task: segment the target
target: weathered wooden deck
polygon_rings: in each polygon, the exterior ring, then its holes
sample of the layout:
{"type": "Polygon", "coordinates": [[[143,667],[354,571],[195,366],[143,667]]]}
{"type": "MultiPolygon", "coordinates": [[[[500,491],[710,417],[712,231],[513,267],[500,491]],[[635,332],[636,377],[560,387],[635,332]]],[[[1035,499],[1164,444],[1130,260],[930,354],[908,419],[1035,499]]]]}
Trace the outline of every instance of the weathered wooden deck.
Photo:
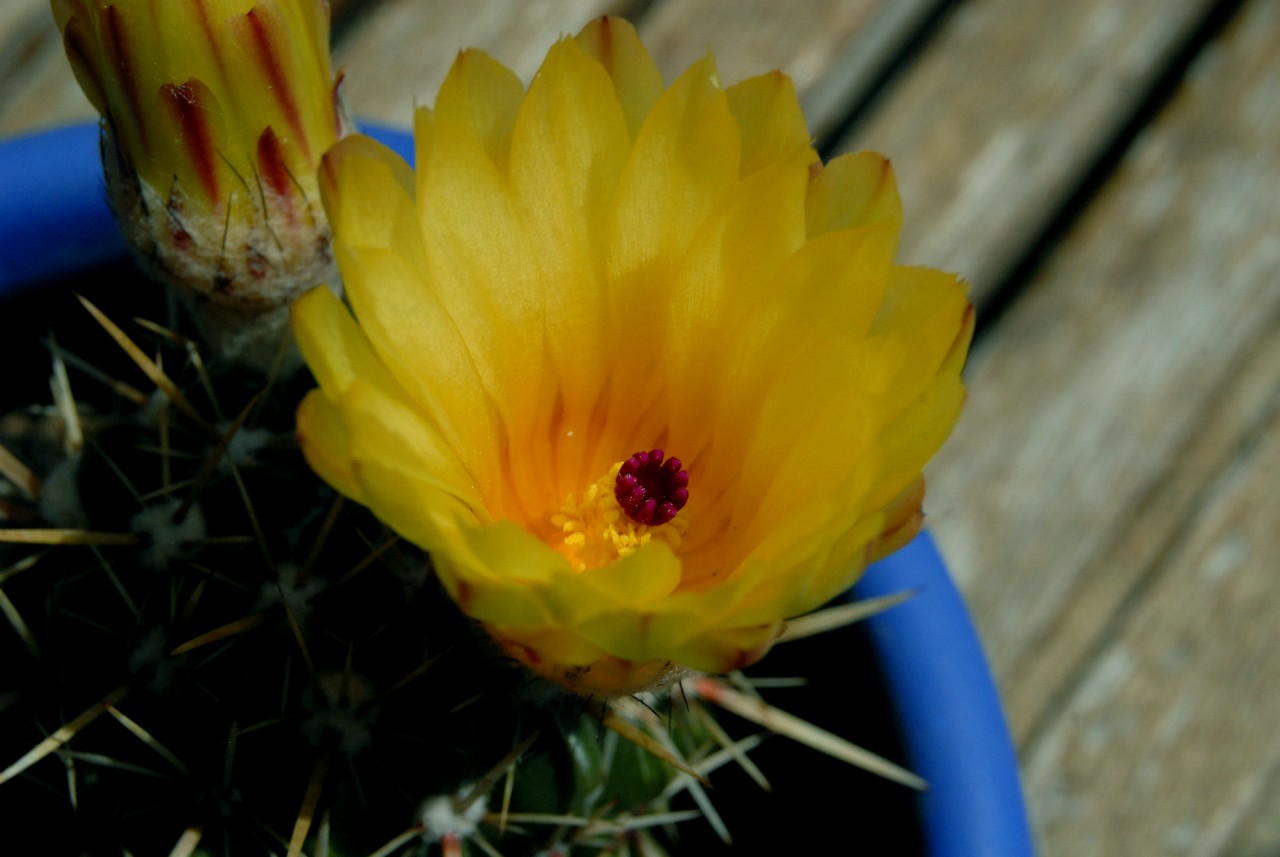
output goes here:
{"type": "MultiPolygon", "coordinates": [[[[603,12],[633,19],[669,77],[712,47],[726,81],[779,66],[796,78],[813,132],[827,154],[872,147],[893,158],[908,212],[902,260],[960,271],[970,280],[982,321],[968,374],[972,394],[962,425],[931,471],[929,521],[971,606],[1005,697],[1041,851],[1046,855],[1189,855],[1251,857],[1280,854],[1280,421],[1280,0],[968,0],[472,0],[334,0],[336,48],[350,105],[361,116],[407,125],[414,101],[429,103],[458,47],[481,46],[528,78],[550,42],[603,12]]],[[[91,115],[63,61],[46,0],[3,0],[0,4],[0,136],[91,115]]]]}

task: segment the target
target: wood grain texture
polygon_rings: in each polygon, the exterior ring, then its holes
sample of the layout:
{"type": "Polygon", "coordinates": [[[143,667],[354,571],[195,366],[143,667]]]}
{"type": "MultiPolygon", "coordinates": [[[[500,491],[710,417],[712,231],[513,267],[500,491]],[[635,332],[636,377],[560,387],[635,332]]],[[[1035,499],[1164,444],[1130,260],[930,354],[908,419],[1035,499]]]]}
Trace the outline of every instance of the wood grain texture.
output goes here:
{"type": "Polygon", "coordinates": [[[1118,535],[1082,571],[1062,609],[1040,635],[1035,650],[1020,652],[1007,676],[1006,705],[1013,714],[1015,740],[1032,749],[1056,717],[1056,708],[1095,656],[1103,650],[1117,623],[1137,606],[1180,546],[1183,531],[1214,501],[1207,493],[1218,475],[1231,466],[1240,449],[1268,427],[1280,408],[1280,315],[1273,315],[1259,332],[1261,338],[1222,371],[1219,386],[1198,402],[1202,421],[1190,434],[1186,443],[1170,452],[1167,466],[1135,502],[1118,535]]]}
{"type": "Polygon", "coordinates": [[[651,4],[605,0],[468,3],[389,0],[374,7],[337,48],[337,60],[348,68],[347,99],[355,114],[399,125],[408,125],[412,104],[430,104],[458,49],[475,46],[493,55],[527,81],[532,77],[548,46],[558,37],[578,31],[591,18],[603,14],[631,15],[666,79],[671,80],[710,49],[715,52],[721,77],[727,84],[780,67],[795,80],[814,137],[822,137],[841,122],[849,105],[862,99],[926,17],[935,11],[941,0],[808,0],[801,9],[771,0],[668,0],[651,4]]]}
{"type": "Polygon", "coordinates": [[[47,0],[2,0],[0,12],[0,138],[44,126],[96,118],[96,113],[77,85],[65,59],[61,41],[47,0]]]}
{"type": "Polygon", "coordinates": [[[1047,855],[1218,855],[1255,803],[1267,800],[1268,773],[1280,762],[1280,692],[1280,646],[1276,646],[1280,606],[1280,587],[1276,586],[1277,524],[1280,519],[1280,414],[1229,462],[1162,575],[1089,670],[1071,699],[1057,712],[1057,722],[1026,761],[1026,780],[1047,855]]]}
{"type": "Polygon", "coordinates": [[[908,213],[901,259],[963,273],[980,303],[1003,281],[1130,116],[1169,61],[1215,4],[1215,0],[1084,0],[1068,3],[1045,0],[972,0],[957,7],[936,38],[887,95],[880,108],[838,148],[880,150],[894,161],[908,213]]]}
{"type": "Polygon", "coordinates": [[[625,0],[531,0],[515,3],[505,0],[460,3],[453,0],[383,0],[354,22],[335,51],[335,64],[347,69],[343,90],[352,114],[405,128],[411,125],[414,106],[432,104],[438,89],[459,50],[472,47],[487,51],[527,82],[536,71],[550,45],[559,37],[577,32],[595,16],[625,12],[629,5],[625,0]]]}
{"type": "Polygon", "coordinates": [[[1221,857],[1274,857],[1280,850],[1280,763],[1273,766],[1264,778],[1259,778],[1260,785],[1256,801],[1242,816],[1238,827],[1221,853],[1221,857]]]}
{"type": "Polygon", "coordinates": [[[1205,49],[1182,90],[1142,137],[1041,274],[994,329],[970,365],[970,404],[955,437],[931,469],[930,523],[969,599],[1005,694],[1010,721],[1025,753],[1028,796],[1048,854],[1221,854],[1231,840],[1251,854],[1277,853],[1266,796],[1280,764],[1280,741],[1273,727],[1280,705],[1280,541],[1276,438],[1280,436],[1280,232],[1275,228],[1280,170],[1280,2],[1257,0],[1222,40],[1205,49]]]}
{"type": "Polygon", "coordinates": [[[865,98],[885,68],[893,63],[906,42],[928,16],[941,4],[936,0],[806,0],[802,7],[772,0],[670,0],[654,5],[639,23],[640,32],[668,80],[713,49],[721,77],[728,84],[778,67],[794,79],[812,135],[821,141],[842,121],[849,107],[865,98]]]}

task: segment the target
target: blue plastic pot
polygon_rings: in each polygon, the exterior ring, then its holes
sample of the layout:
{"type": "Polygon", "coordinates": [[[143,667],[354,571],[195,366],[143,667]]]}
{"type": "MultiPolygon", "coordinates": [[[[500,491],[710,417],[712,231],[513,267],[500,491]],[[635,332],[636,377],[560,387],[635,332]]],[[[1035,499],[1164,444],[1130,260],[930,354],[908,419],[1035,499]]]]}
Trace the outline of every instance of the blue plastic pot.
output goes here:
{"type": "MultiPolygon", "coordinates": [[[[927,533],[896,554],[872,567],[853,591],[853,597],[873,597],[915,588],[921,594],[866,623],[874,648],[885,674],[911,767],[931,784],[919,799],[927,851],[934,857],[1022,857],[1033,853],[1019,781],[1017,762],[996,690],[967,610],[927,533]]],[[[3,299],[25,288],[122,258],[126,252],[108,209],[99,160],[97,125],[83,124],[38,133],[0,143],[0,313],[5,311],[3,299]]],[[[374,128],[369,132],[412,160],[412,139],[404,132],[374,128]]]]}

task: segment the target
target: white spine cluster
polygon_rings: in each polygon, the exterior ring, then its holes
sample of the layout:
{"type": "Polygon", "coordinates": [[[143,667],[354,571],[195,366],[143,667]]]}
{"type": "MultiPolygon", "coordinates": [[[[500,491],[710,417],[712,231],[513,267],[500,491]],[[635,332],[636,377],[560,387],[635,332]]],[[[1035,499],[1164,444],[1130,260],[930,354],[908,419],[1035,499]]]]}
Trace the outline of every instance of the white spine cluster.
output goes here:
{"type": "Polygon", "coordinates": [[[462,840],[474,834],[479,823],[487,811],[487,798],[482,796],[459,808],[462,798],[470,792],[471,787],[468,785],[459,790],[454,796],[442,795],[430,798],[424,802],[419,812],[419,816],[424,828],[424,837],[430,841],[436,841],[451,836],[462,840]]]}

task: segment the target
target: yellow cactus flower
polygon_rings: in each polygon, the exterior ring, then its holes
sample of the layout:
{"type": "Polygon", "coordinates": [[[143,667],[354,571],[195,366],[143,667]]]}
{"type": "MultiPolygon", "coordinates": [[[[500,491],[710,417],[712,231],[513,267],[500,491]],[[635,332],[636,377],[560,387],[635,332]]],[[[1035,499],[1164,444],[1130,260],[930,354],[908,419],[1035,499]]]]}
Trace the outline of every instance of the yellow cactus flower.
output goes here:
{"type": "Polygon", "coordinates": [[[287,306],[297,295],[334,275],[329,232],[319,198],[316,171],[324,151],[347,130],[328,61],[328,3],[316,0],[50,0],[68,58],[82,89],[103,118],[104,163],[109,194],[126,239],[144,264],[162,279],[187,293],[216,348],[235,353],[259,349],[270,355],[287,326],[287,306]]]}
{"type": "Polygon", "coordinates": [[[450,595],[515,658],[578,694],[613,695],[653,685],[683,667],[721,673],[754,662],[768,650],[788,618],[810,611],[850,586],[869,561],[903,544],[919,529],[923,466],[947,436],[964,399],[960,374],[973,324],[963,285],[951,274],[893,264],[901,209],[888,162],[872,153],[843,156],[823,167],[812,148],[791,81],[775,72],[722,89],[709,56],[667,87],[628,23],[604,18],[553,47],[527,92],[512,73],[478,51],[461,53],[431,108],[416,114],[417,175],[399,157],[365,137],[349,137],[324,158],[320,181],[354,317],[336,297],[319,289],[294,304],[294,333],[319,383],[299,407],[298,432],[307,460],[328,482],[429,552],[450,595]]]}

